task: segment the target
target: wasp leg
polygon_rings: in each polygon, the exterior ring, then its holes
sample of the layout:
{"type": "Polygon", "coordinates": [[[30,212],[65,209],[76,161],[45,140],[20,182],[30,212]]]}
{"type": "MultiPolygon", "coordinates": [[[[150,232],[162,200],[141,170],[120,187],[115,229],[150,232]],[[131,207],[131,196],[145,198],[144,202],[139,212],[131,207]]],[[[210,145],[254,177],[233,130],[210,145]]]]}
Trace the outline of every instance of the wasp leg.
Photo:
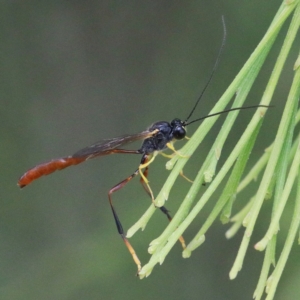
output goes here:
{"type": "MultiPolygon", "coordinates": [[[[172,158],[174,157],[176,153],[179,153],[177,152],[172,153],[174,154],[169,155],[161,152],[160,154],[165,157],[168,158],[172,158]]],[[[183,171],[180,171],[180,175],[189,182],[192,183],[193,183],[193,180],[189,179],[188,177],[184,175],[183,171]]]]}
{"type": "MultiPolygon", "coordinates": [[[[149,184],[146,184],[144,180],[145,177],[147,180],[148,175],[148,171],[149,169],[148,164],[145,168],[143,175],[140,179],[140,181],[143,187],[150,197],[152,197],[152,195],[148,187],[149,187],[149,184]]],[[[159,207],[159,208],[167,217],[170,222],[172,221],[172,218],[169,212],[165,206],[161,206],[163,207],[159,207]]],[[[180,236],[179,241],[181,244],[183,249],[187,248],[186,247],[185,241],[183,237],[184,236],[180,236]]],[[[141,164],[145,164],[147,163],[149,159],[147,155],[144,155],[142,159],[141,164]]]]}
{"type": "MultiPolygon", "coordinates": [[[[172,218],[170,214],[169,213],[169,212],[166,207],[162,206],[161,208],[160,206],[160,209],[167,217],[170,222],[172,221],[172,218]]],[[[180,235],[179,239],[178,239],[181,244],[182,248],[185,249],[186,247],[185,241],[182,235],[181,237],[180,235]]]]}
{"type": "Polygon", "coordinates": [[[181,176],[188,181],[188,182],[193,183],[193,180],[189,179],[188,177],[184,175],[183,171],[181,169],[180,174],[181,176]]]}
{"type": "Polygon", "coordinates": [[[148,167],[154,160],[157,154],[156,152],[151,156],[150,156],[146,154],[143,155],[141,162],[138,169],[141,176],[141,181],[146,191],[150,196],[153,203],[155,206],[154,200],[154,196],[149,184],[149,182],[147,178],[148,177],[144,175],[143,169],[147,169],[146,174],[147,176],[148,171],[148,167]]]}
{"type": "Polygon", "coordinates": [[[160,152],[161,155],[167,158],[171,158],[170,159],[174,157],[175,155],[175,153],[171,154],[166,154],[162,152],[160,152]]]}
{"type": "MultiPolygon", "coordinates": [[[[147,186],[144,180],[144,178],[147,178],[148,176],[148,170],[149,170],[148,166],[144,169],[143,174],[143,176],[141,176],[140,181],[140,182],[142,185],[144,189],[151,198],[152,198],[151,192],[149,191],[148,184],[147,186]]],[[[146,156],[143,156],[141,163],[142,164],[148,161],[148,156],[144,155],[146,156]]]]}
{"type": "Polygon", "coordinates": [[[109,201],[118,231],[122,238],[136,265],[137,265],[138,272],[138,274],[141,269],[141,263],[134,249],[131,245],[126,237],[126,234],[125,234],[121,223],[114,207],[112,201],[112,194],[117,191],[121,189],[123,187],[132,179],[137,175],[139,174],[139,169],[137,169],[134,173],[116,185],[112,188],[110,190],[108,194],[109,201]]]}
{"type": "Polygon", "coordinates": [[[172,142],[170,142],[165,145],[176,154],[181,157],[183,158],[187,158],[191,156],[187,155],[183,155],[175,149],[172,142]]]}

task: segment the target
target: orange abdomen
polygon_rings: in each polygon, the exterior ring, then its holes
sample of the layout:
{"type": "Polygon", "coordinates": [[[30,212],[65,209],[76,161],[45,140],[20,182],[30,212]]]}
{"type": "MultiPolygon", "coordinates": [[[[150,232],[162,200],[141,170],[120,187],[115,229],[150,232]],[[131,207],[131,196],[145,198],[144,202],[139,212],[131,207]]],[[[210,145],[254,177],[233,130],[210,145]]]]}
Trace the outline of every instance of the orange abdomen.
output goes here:
{"type": "Polygon", "coordinates": [[[57,170],[61,170],[67,167],[72,165],[76,165],[86,160],[86,157],[82,158],[78,157],[75,158],[71,156],[66,157],[58,159],[51,160],[50,162],[43,163],[36,166],[24,173],[20,178],[18,182],[18,185],[22,188],[29,184],[33,181],[37,179],[42,176],[50,174],[56,171],[57,170]]]}

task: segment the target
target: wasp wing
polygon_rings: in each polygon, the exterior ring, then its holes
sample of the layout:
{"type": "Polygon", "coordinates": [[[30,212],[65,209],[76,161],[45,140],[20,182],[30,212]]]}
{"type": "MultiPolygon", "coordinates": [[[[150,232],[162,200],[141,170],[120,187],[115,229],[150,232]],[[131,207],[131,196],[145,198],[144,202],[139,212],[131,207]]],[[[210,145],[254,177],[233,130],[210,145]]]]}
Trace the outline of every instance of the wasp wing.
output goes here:
{"type": "Polygon", "coordinates": [[[97,156],[107,155],[113,153],[112,149],[113,150],[116,149],[122,146],[139,140],[143,140],[149,137],[153,136],[153,134],[157,131],[151,131],[147,130],[140,133],[135,134],[131,135],[125,135],[109,139],[105,139],[98,142],[92,145],[82,149],[78,151],[74,154],[71,156],[74,158],[80,158],[85,157],[86,159],[93,158],[97,156]]]}

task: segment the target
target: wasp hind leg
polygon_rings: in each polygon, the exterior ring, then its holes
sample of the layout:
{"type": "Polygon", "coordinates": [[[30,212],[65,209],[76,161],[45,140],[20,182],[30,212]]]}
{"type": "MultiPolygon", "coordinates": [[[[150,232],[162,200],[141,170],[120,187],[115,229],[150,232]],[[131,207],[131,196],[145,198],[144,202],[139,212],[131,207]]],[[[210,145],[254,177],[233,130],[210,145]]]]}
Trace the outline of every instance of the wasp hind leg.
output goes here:
{"type": "Polygon", "coordinates": [[[126,234],[125,234],[121,223],[114,207],[112,201],[112,194],[117,191],[121,189],[123,187],[131,180],[137,175],[139,174],[139,169],[137,169],[134,173],[116,185],[112,188],[110,190],[108,194],[109,201],[112,211],[114,217],[118,232],[122,238],[136,265],[137,265],[138,273],[137,271],[138,274],[141,269],[141,263],[134,249],[131,245],[126,237],[126,234]]]}

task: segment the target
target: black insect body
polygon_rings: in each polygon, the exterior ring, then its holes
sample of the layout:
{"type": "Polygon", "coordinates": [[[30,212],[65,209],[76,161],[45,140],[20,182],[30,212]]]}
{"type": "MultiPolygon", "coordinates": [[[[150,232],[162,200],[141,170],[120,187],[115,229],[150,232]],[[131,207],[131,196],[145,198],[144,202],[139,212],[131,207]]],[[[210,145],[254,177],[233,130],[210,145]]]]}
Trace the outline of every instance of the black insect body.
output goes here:
{"type": "Polygon", "coordinates": [[[157,122],[150,126],[148,130],[151,132],[158,132],[151,137],[145,139],[140,149],[139,148],[140,153],[145,154],[150,154],[156,151],[161,151],[167,148],[167,144],[175,140],[179,140],[183,139],[186,135],[185,127],[184,122],[178,119],[174,119],[171,123],[164,121],[157,122]]]}

